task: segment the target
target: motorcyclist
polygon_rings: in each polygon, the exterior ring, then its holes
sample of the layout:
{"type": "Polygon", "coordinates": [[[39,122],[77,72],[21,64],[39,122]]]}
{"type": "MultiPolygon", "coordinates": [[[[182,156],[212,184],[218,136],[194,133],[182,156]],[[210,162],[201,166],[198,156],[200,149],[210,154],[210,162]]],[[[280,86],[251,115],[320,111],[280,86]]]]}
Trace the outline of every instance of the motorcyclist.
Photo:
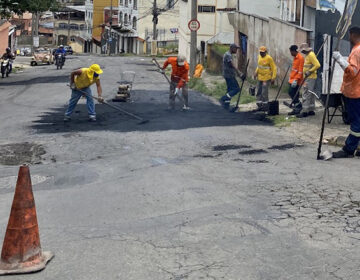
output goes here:
{"type": "Polygon", "coordinates": [[[62,54],[63,56],[62,55],[63,59],[63,63],[65,63],[66,50],[65,50],[63,45],[60,45],[58,49],[56,49],[55,54],[55,60],[59,54],[62,54]]]}
{"type": "Polygon", "coordinates": [[[15,55],[12,53],[10,48],[6,48],[6,52],[2,55],[1,59],[6,59],[4,60],[8,59],[9,61],[9,66],[10,68],[9,73],[11,73],[12,69],[12,63],[11,61],[15,59],[15,55]]]}

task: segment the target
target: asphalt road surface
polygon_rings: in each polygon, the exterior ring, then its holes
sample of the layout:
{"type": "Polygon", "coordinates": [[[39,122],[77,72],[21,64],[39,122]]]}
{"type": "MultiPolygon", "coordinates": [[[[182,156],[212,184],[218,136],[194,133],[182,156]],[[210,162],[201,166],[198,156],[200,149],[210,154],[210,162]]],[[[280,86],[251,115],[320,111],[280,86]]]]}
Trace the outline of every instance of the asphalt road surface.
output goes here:
{"type": "Polygon", "coordinates": [[[248,113],[227,113],[215,102],[195,92],[190,93],[191,112],[181,112],[179,103],[176,112],[167,112],[168,86],[147,57],[115,57],[75,56],[68,58],[64,70],[56,70],[54,66],[38,66],[0,81],[0,240],[3,240],[12,201],[18,166],[24,162],[30,163],[39,224],[42,247],[55,253],[55,257],[41,273],[22,276],[9,276],[9,280],[69,280],[216,279],[235,280],[270,279],[315,280],[359,279],[360,239],[360,192],[358,159],[316,161],[316,146],[301,142],[283,130],[274,127],[261,116],[248,113]],[[105,67],[101,79],[105,98],[111,101],[116,91],[121,71],[136,71],[132,102],[118,105],[151,121],[141,126],[136,121],[104,105],[97,105],[98,123],[88,123],[85,101],[81,100],[69,124],[63,124],[63,116],[70,94],[67,85],[70,71],[78,67],[85,67],[96,62],[105,67]]]}

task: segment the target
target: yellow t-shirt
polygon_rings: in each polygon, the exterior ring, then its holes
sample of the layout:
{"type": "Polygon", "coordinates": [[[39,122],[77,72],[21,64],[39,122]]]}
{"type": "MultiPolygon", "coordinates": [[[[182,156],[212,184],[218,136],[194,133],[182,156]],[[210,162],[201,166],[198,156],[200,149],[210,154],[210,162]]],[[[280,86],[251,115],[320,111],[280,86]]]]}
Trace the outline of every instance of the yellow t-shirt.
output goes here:
{"type": "Polygon", "coordinates": [[[79,89],[83,89],[89,87],[93,84],[97,82],[99,79],[99,77],[94,78],[93,74],[95,73],[88,68],[81,68],[82,72],[81,75],[75,76],[75,80],[74,80],[76,88],[79,89]]]}

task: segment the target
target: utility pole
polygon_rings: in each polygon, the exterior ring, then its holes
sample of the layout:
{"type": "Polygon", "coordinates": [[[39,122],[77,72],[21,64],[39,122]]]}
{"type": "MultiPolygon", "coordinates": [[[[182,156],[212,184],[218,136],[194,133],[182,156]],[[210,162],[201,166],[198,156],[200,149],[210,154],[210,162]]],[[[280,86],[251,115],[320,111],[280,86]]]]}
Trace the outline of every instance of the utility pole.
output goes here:
{"type": "Polygon", "coordinates": [[[151,54],[153,55],[157,55],[157,33],[158,15],[157,0],[153,0],[153,12],[152,10],[153,18],[153,38],[151,48],[151,54]]]}
{"type": "Polygon", "coordinates": [[[157,0],[152,0],[154,1],[153,4],[153,40],[156,40],[157,38],[157,29],[158,17],[157,4],[157,0]]]}
{"type": "MultiPolygon", "coordinates": [[[[197,31],[191,31],[190,51],[190,76],[192,77],[194,74],[196,65],[197,47],[197,31]]],[[[197,0],[191,0],[191,20],[197,20],[197,8],[198,10],[197,4],[197,0]]]]}
{"type": "Polygon", "coordinates": [[[71,17],[71,13],[69,9],[68,14],[68,26],[67,41],[67,45],[70,45],[70,31],[71,17]]]}
{"type": "Polygon", "coordinates": [[[112,39],[111,35],[112,29],[112,25],[113,9],[113,1],[111,0],[110,13],[110,20],[109,25],[110,25],[109,29],[108,44],[109,52],[109,56],[111,56],[111,47],[112,39]]]}

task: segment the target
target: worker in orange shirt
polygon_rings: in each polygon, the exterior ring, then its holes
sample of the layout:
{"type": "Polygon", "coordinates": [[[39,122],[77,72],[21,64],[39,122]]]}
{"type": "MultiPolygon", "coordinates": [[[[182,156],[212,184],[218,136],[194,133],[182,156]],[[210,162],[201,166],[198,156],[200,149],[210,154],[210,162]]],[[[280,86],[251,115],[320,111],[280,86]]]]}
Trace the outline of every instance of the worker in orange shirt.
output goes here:
{"type": "Polygon", "coordinates": [[[293,111],[288,114],[290,115],[297,115],[301,112],[302,108],[302,105],[300,101],[298,91],[303,81],[303,73],[304,61],[305,61],[303,57],[298,51],[298,46],[294,45],[293,44],[290,48],[290,52],[293,57],[294,57],[292,66],[292,70],[290,74],[289,85],[290,83],[289,94],[289,95],[293,101],[294,107],[293,111]]]}
{"type": "Polygon", "coordinates": [[[349,30],[350,36],[350,42],[353,47],[350,55],[347,61],[339,52],[334,52],[333,55],[334,60],[339,64],[344,71],[343,82],[341,90],[344,96],[346,109],[348,114],[348,119],[350,123],[350,134],[346,140],[345,145],[341,151],[333,153],[333,158],[353,158],[359,144],[360,138],[360,27],[353,27],[349,30]]]}
{"type": "Polygon", "coordinates": [[[174,111],[175,107],[175,103],[176,95],[180,95],[180,90],[182,90],[182,94],[184,102],[183,110],[189,110],[188,101],[188,88],[187,83],[189,80],[189,65],[184,56],[180,55],[177,57],[169,57],[165,62],[162,68],[162,71],[166,69],[168,65],[172,65],[171,82],[170,88],[169,105],[169,109],[174,111]]]}

